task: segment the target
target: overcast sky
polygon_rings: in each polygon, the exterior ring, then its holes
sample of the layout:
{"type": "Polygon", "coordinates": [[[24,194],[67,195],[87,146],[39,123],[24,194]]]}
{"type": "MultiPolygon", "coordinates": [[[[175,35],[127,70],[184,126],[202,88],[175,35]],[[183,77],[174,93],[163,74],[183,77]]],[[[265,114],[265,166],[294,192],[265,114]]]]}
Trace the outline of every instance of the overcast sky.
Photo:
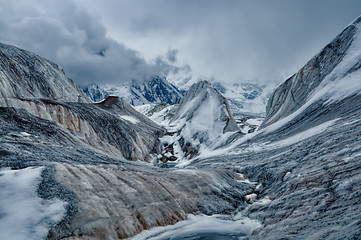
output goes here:
{"type": "Polygon", "coordinates": [[[261,1],[253,0],[246,1],[220,0],[65,0],[57,1],[43,0],[0,0],[0,42],[11,44],[34,52],[49,59],[62,66],[70,77],[83,86],[92,83],[120,83],[133,79],[144,80],[155,74],[167,76],[172,80],[193,79],[212,79],[225,83],[255,82],[260,83],[281,82],[294,73],[338,34],[344,27],[361,14],[361,5],[359,0],[265,0],[261,1]]]}

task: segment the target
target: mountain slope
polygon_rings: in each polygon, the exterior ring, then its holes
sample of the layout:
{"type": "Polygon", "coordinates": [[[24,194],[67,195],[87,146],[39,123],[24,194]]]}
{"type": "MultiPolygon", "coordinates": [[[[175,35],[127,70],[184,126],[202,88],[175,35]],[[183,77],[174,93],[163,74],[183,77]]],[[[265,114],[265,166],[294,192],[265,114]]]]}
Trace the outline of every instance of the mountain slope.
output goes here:
{"type": "MultiPolygon", "coordinates": [[[[39,118],[56,123],[60,131],[65,131],[69,138],[75,138],[88,147],[114,155],[131,160],[152,161],[152,155],[157,153],[156,148],[158,137],[162,135],[163,129],[136,111],[128,104],[124,100],[114,97],[97,104],[92,104],[88,97],[68,78],[60,67],[32,53],[7,45],[0,45],[1,60],[0,79],[3,86],[0,101],[0,107],[15,108],[17,113],[21,116],[23,115],[22,109],[39,118]]],[[[68,140],[63,142],[64,146],[68,144],[68,140]]]]}
{"type": "Polygon", "coordinates": [[[0,98],[10,97],[37,98],[49,98],[61,101],[75,101],[90,102],[90,100],[78,87],[72,80],[67,77],[62,69],[57,65],[28,51],[22,50],[13,46],[0,43],[0,94],[0,98]]]}
{"type": "Polygon", "coordinates": [[[361,212],[359,211],[361,190],[356,187],[361,184],[361,149],[358,143],[361,141],[361,108],[359,103],[361,99],[361,71],[360,67],[361,53],[361,44],[360,17],[350,25],[317,55],[306,64],[296,75],[289,79],[276,90],[269,102],[267,118],[261,129],[236,140],[229,145],[210,154],[202,155],[191,163],[189,167],[202,168],[219,167],[220,156],[224,163],[222,166],[230,169],[235,168],[242,174],[250,179],[249,184],[254,186],[253,198],[247,198],[248,204],[241,212],[242,215],[259,221],[263,224],[251,238],[255,239],[275,239],[288,238],[311,239],[357,239],[361,237],[360,224],[361,212]]]}
{"type": "Polygon", "coordinates": [[[215,88],[221,92],[223,96],[224,96],[228,99],[232,113],[235,115],[239,115],[246,114],[258,116],[265,116],[266,111],[266,107],[269,96],[273,91],[273,84],[263,85],[259,84],[251,83],[237,83],[228,85],[217,82],[214,84],[215,88]]]}
{"type": "Polygon", "coordinates": [[[318,54],[309,61],[303,68],[275,90],[268,103],[267,108],[267,115],[263,126],[266,126],[293,113],[309,101],[315,101],[319,98],[324,97],[337,99],[345,96],[337,96],[342,92],[346,97],[351,95],[359,90],[358,83],[359,75],[358,71],[361,67],[360,58],[360,24],[361,19],[359,18],[345,29],[330,43],[318,54]],[[347,90],[344,84],[348,84],[347,90]]]}

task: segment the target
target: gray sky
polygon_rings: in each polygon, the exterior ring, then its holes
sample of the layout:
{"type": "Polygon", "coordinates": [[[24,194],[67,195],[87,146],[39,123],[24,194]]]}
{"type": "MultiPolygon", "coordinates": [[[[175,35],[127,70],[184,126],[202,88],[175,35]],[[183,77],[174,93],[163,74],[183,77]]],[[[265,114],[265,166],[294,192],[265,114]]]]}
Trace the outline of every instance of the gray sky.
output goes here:
{"type": "Polygon", "coordinates": [[[83,86],[90,83],[118,83],[135,79],[141,80],[156,74],[164,75],[176,80],[188,78],[196,79],[200,78],[217,80],[224,83],[245,82],[253,81],[259,83],[275,82],[279,83],[295,72],[337,35],[344,27],[361,14],[361,5],[359,0],[265,0],[261,1],[205,0],[70,0],[55,1],[49,0],[0,0],[0,41],[32,51],[53,61],[63,67],[70,77],[83,86]]]}

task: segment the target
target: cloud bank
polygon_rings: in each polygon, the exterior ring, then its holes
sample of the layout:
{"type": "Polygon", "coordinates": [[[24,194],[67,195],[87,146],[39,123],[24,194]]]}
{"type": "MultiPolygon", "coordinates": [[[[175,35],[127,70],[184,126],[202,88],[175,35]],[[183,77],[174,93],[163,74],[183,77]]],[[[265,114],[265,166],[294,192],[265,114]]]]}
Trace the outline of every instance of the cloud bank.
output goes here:
{"type": "Polygon", "coordinates": [[[94,83],[110,83],[117,84],[135,79],[142,81],[156,75],[166,76],[171,75],[191,75],[191,69],[187,64],[180,65],[176,63],[178,50],[170,49],[166,52],[149,61],[145,60],[143,56],[137,51],[129,48],[108,36],[106,27],[100,21],[100,17],[89,13],[87,9],[77,1],[70,0],[54,1],[37,0],[33,1],[19,0],[20,1],[0,0],[0,42],[12,44],[43,56],[63,67],[69,76],[82,86],[94,83]]]}
{"type": "Polygon", "coordinates": [[[62,66],[70,77],[82,85],[93,83],[118,83],[135,79],[139,80],[146,79],[155,74],[159,74],[184,83],[191,79],[213,79],[224,84],[231,83],[251,82],[256,83],[281,82],[298,70],[314,55],[336,36],[343,28],[361,13],[361,6],[358,0],[301,0],[275,0],[271,1],[261,0],[246,1],[232,0],[151,0],[109,0],[105,1],[91,0],[16,0],[0,0],[0,41],[16,45],[44,56],[62,66]]]}

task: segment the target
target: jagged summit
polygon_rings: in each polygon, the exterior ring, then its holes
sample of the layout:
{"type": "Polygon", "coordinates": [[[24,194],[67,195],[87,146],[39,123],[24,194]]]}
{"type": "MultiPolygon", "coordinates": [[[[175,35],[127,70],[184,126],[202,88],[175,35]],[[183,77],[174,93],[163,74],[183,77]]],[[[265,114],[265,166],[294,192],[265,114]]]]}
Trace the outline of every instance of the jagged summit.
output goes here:
{"type": "Polygon", "coordinates": [[[271,96],[267,105],[267,115],[263,127],[271,124],[293,113],[299,109],[312,99],[321,98],[325,101],[333,96],[337,98],[343,98],[352,94],[360,90],[361,82],[359,75],[361,64],[361,53],[360,49],[361,43],[361,32],[360,28],[361,16],[348,26],[332,41],[315,56],[302,68],[295,74],[277,88],[271,96]],[[342,91],[343,96],[339,95],[342,91]]]}
{"type": "Polygon", "coordinates": [[[178,104],[182,97],[181,91],[172,84],[164,77],[155,76],[149,80],[143,83],[135,81],[132,82],[132,87],[131,91],[134,96],[130,102],[133,105],[142,105],[138,103],[143,103],[144,99],[149,102],[155,102],[173,104],[178,104]]]}
{"type": "Polygon", "coordinates": [[[131,105],[135,106],[152,103],[157,103],[178,104],[183,95],[181,91],[168,81],[165,77],[156,76],[145,81],[140,81],[134,80],[130,82],[123,83],[119,85],[94,85],[84,88],[84,92],[94,101],[97,102],[102,100],[106,97],[110,95],[114,95],[122,97],[126,99],[131,105]]]}
{"type": "Polygon", "coordinates": [[[73,81],[66,76],[62,68],[55,64],[31,52],[17,48],[17,47],[0,43],[0,98],[11,98],[15,97],[30,98],[47,98],[62,101],[76,102],[80,100],[84,102],[90,102],[90,100],[78,87],[73,81]]]}
{"type": "Polygon", "coordinates": [[[222,133],[230,131],[237,131],[238,128],[230,110],[228,100],[220,94],[218,90],[213,87],[208,81],[200,81],[200,82],[193,84],[186,93],[182,99],[180,103],[177,111],[171,120],[171,122],[179,121],[180,119],[184,119],[187,121],[196,119],[204,121],[205,124],[214,124],[214,121],[220,121],[224,122],[224,127],[222,133]]]}

